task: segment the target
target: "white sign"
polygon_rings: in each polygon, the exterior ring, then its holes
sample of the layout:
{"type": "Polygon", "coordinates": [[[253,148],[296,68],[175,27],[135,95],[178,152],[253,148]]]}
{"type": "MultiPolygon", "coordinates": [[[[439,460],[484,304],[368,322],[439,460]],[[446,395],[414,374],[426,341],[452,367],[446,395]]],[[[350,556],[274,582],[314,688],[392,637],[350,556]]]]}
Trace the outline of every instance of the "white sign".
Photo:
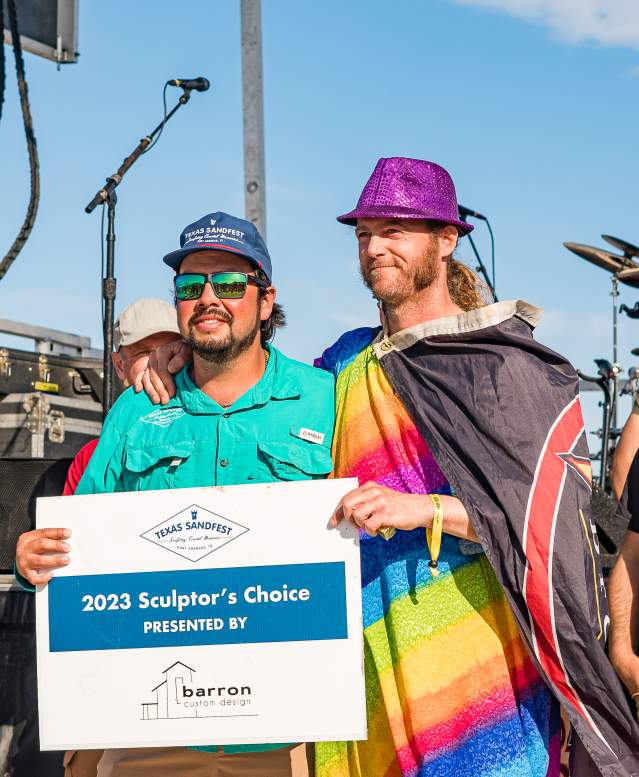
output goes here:
{"type": "Polygon", "coordinates": [[[42,750],[299,742],[366,739],[366,726],[358,533],[349,524],[330,531],[326,525],[338,500],[357,483],[346,479],[49,498],[37,500],[37,527],[70,527],[71,562],[36,594],[40,743],[42,750]]]}

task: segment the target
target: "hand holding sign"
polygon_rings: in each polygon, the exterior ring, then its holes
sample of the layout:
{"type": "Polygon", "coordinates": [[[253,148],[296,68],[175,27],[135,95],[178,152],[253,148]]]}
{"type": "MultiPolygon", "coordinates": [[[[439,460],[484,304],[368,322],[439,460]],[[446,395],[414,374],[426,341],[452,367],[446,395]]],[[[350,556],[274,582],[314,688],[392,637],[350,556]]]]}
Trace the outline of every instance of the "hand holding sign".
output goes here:
{"type": "Polygon", "coordinates": [[[70,547],[64,540],[68,539],[71,535],[71,530],[64,528],[43,528],[23,533],[18,540],[16,551],[16,568],[19,574],[35,586],[48,583],[53,576],[51,570],[66,566],[70,561],[68,554],[70,547]]]}

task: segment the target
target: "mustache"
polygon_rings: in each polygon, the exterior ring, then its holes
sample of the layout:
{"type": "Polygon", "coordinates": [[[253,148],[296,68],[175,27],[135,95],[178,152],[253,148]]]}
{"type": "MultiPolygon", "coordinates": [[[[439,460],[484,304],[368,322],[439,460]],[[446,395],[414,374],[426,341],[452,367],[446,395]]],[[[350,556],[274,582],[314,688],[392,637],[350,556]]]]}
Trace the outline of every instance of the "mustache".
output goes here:
{"type": "Polygon", "coordinates": [[[196,325],[201,320],[206,317],[212,317],[230,325],[233,321],[233,317],[229,312],[222,308],[216,307],[199,307],[201,308],[196,307],[188,322],[189,327],[196,325]]]}

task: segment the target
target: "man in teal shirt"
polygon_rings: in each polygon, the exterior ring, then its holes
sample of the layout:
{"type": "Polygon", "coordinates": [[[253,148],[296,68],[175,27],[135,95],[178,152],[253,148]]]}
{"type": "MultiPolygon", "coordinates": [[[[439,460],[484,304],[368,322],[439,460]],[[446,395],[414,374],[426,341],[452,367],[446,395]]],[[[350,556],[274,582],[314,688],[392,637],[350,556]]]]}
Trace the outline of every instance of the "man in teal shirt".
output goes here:
{"type": "MultiPolygon", "coordinates": [[[[269,344],[276,328],[284,324],[284,312],[275,301],[270,258],[262,238],[253,224],[221,212],[206,215],[183,230],[179,248],[163,258],[177,272],[174,281],[178,327],[193,350],[193,361],[176,376],[176,394],[169,404],[158,408],[143,394],[123,393],[106,419],[100,441],[75,493],[83,494],[325,478],[331,469],[331,448],[334,414],[334,387],[331,375],[288,358],[269,344]]],[[[304,777],[309,773],[304,745],[261,745],[200,748],[206,753],[187,748],[172,748],[106,751],[98,767],[98,777],[130,777],[144,773],[164,777],[185,774],[195,777],[208,777],[261,774],[277,777],[304,777]]],[[[52,569],[68,564],[68,534],[62,528],[34,531],[32,540],[19,544],[29,550],[16,556],[16,571],[34,585],[49,581],[52,569]]]]}

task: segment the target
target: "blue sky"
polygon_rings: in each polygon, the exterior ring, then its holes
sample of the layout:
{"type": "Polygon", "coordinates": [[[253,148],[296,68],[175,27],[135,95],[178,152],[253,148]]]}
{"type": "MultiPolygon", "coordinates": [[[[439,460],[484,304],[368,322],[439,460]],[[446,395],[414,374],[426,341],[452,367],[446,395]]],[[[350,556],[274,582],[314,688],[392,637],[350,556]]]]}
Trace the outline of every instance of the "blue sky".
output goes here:
{"type": "MultiPolygon", "coordinates": [[[[279,294],[290,323],[276,343],[292,355],[308,361],[345,329],[375,321],[375,310],[358,277],[353,232],[335,222],[335,215],[352,207],[378,156],[408,155],[438,161],[452,172],[461,202],[490,216],[497,243],[497,287],[501,299],[522,297],[547,311],[537,337],[588,370],[595,356],[610,356],[610,307],[608,274],[565,251],[563,240],[599,244],[604,231],[639,244],[636,208],[639,165],[635,149],[639,116],[639,5],[633,0],[418,0],[303,3],[263,1],[268,240],[279,294]]],[[[161,117],[161,89],[166,78],[206,75],[213,87],[175,115],[155,149],[135,166],[119,189],[116,270],[118,285],[117,311],[140,296],[170,297],[170,274],[160,257],[176,246],[181,227],[212,210],[243,213],[239,2],[193,0],[177,5],[153,0],[114,1],[82,4],[80,11],[80,62],[57,71],[53,64],[28,55],[27,72],[42,173],[42,200],[33,236],[0,286],[0,316],[90,335],[100,345],[100,298],[99,211],[87,217],[82,209],[106,176],[161,117]]],[[[8,48],[7,91],[0,130],[0,252],[5,253],[21,225],[28,197],[28,167],[11,53],[8,48]]],[[[629,350],[639,344],[639,322],[621,318],[620,359],[625,370],[633,363],[629,350]]],[[[488,258],[488,236],[480,222],[475,232],[481,252],[488,258]]],[[[620,301],[632,305],[639,294],[624,288],[620,301]]],[[[471,259],[468,247],[461,243],[459,257],[471,259]]],[[[594,397],[586,414],[594,425],[594,397]]]]}

